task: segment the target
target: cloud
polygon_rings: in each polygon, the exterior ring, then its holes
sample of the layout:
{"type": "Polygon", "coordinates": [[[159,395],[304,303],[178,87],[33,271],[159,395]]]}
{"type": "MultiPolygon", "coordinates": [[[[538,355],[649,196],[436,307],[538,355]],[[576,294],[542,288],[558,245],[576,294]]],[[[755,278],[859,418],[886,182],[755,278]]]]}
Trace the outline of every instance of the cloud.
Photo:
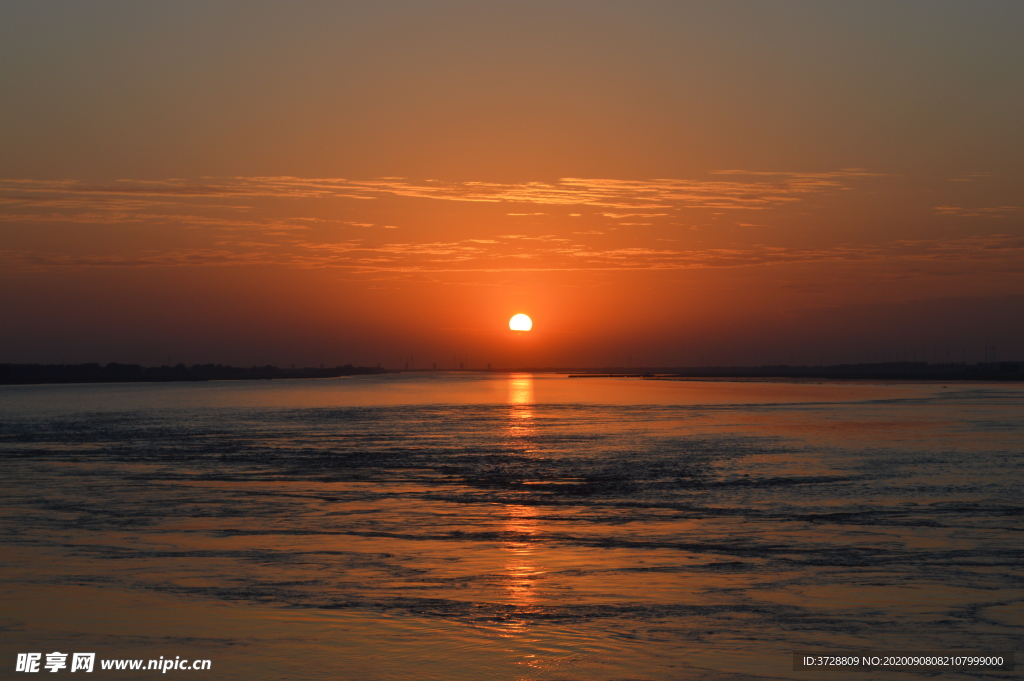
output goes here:
{"type": "Polygon", "coordinates": [[[739,171],[715,171],[714,175],[754,176],[754,180],[696,180],[674,179],[633,180],[564,178],[552,183],[540,182],[511,183],[420,181],[392,178],[354,180],[339,178],[253,177],[205,178],[200,181],[176,179],[142,181],[124,180],[103,184],[92,184],[78,181],[0,180],[0,196],[55,200],[61,197],[148,197],[175,198],[185,201],[208,199],[270,197],[301,199],[343,198],[373,200],[386,196],[465,202],[505,202],[560,206],[588,205],[616,209],[662,209],[681,206],[721,209],[759,209],[794,201],[810,193],[842,189],[850,179],[876,176],[865,171],[848,170],[828,173],[774,173],[739,171]]]}
{"type": "Polygon", "coordinates": [[[945,215],[950,215],[960,217],[987,217],[1000,218],[1009,216],[1018,213],[1024,209],[1024,207],[1016,206],[983,207],[973,208],[968,208],[950,205],[944,205],[935,207],[936,212],[945,215]]]}
{"type": "Polygon", "coordinates": [[[146,213],[110,211],[101,212],[0,213],[0,222],[17,223],[56,223],[105,225],[124,224],[140,224],[150,226],[171,226],[187,228],[206,227],[226,231],[245,229],[289,231],[310,229],[308,224],[292,224],[296,222],[327,222],[312,218],[289,218],[285,220],[248,220],[188,214],[166,213],[146,213]]]}
{"type": "MultiPolygon", "coordinates": [[[[7,225],[26,224],[25,235],[38,224],[99,225],[120,224],[152,228],[153,238],[128,242],[74,240],[90,253],[63,253],[59,242],[0,252],[0,267],[7,271],[118,267],[269,266],[301,268],[334,268],[361,275],[379,274],[383,280],[415,273],[494,271],[666,270],[768,266],[813,262],[864,262],[888,259],[922,263],[984,262],[1010,266],[1024,255],[1023,238],[1000,234],[958,239],[889,242],[877,245],[840,244],[816,249],[754,243],[730,248],[688,247],[655,239],[636,246],[603,248],[579,243],[603,232],[594,230],[559,234],[494,234],[492,229],[473,229],[473,239],[424,238],[414,225],[400,229],[383,221],[404,219],[378,209],[364,215],[321,202],[335,199],[445,201],[534,204],[540,206],[594,206],[593,214],[603,216],[606,234],[638,236],[644,230],[616,230],[610,220],[636,220],[617,224],[627,227],[651,224],[684,208],[708,208],[718,212],[763,210],[796,203],[818,194],[848,189],[853,182],[878,175],[851,168],[829,173],[779,173],[760,171],[716,171],[710,180],[659,179],[637,180],[563,178],[555,182],[504,183],[423,181],[389,178],[367,180],[266,177],[207,178],[200,180],[121,181],[99,184],[75,181],[0,180],[0,220],[7,225]],[[278,215],[305,212],[298,217],[257,219],[254,215],[278,215]],[[272,213],[261,212],[269,203],[272,213]]],[[[1021,207],[968,208],[939,205],[938,213],[955,216],[1002,217],[1019,214],[1021,207]]],[[[542,215],[546,213],[524,212],[507,215],[542,215]]]]}
{"type": "Polygon", "coordinates": [[[449,272],[665,270],[754,267],[820,262],[866,262],[895,261],[928,263],[983,262],[1019,269],[1024,250],[1024,237],[1000,234],[944,240],[895,241],[880,245],[857,246],[845,244],[824,248],[796,248],[758,244],[745,247],[688,249],[644,247],[595,248],[554,236],[500,241],[476,239],[414,243],[369,244],[359,240],[336,242],[291,241],[285,244],[250,240],[220,241],[211,248],[177,249],[164,251],[142,250],[116,254],[73,255],[49,252],[0,251],[0,264],[8,271],[109,267],[280,266],[299,268],[338,268],[360,274],[444,273],[449,272]]]}
{"type": "Polygon", "coordinates": [[[1024,236],[1004,234],[990,234],[956,239],[940,240],[901,240],[893,242],[894,251],[902,258],[915,260],[946,261],[984,261],[1013,258],[1018,259],[1024,256],[1024,236]]]}
{"type": "Polygon", "coordinates": [[[950,178],[950,182],[973,182],[978,179],[992,177],[996,174],[988,172],[980,172],[978,173],[968,173],[954,178],[950,178]]]}
{"type": "Polygon", "coordinates": [[[667,216],[669,213],[611,213],[605,212],[600,214],[605,217],[616,219],[621,219],[631,217],[660,217],[667,216]]]}

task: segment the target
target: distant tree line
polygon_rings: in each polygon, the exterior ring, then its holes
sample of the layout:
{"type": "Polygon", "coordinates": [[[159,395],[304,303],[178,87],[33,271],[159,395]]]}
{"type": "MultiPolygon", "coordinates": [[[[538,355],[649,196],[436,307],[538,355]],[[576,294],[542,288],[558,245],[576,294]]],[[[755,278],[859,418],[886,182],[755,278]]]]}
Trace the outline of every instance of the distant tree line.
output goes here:
{"type": "Polygon", "coordinates": [[[105,365],[94,363],[77,364],[0,364],[0,384],[79,383],[110,382],[150,382],[228,380],[256,380],[298,378],[322,378],[387,373],[384,369],[377,367],[358,367],[350,364],[331,368],[299,368],[285,369],[270,365],[263,366],[241,367],[216,364],[195,364],[189,367],[182,363],[172,366],[146,367],[136,364],[109,363],[105,365]]]}

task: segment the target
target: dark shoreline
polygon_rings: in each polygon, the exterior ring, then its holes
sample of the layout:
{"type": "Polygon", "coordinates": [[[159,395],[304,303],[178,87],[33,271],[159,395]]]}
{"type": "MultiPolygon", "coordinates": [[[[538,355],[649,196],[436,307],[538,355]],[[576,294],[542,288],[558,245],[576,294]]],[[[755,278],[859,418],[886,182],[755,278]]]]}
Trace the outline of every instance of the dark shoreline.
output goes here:
{"type": "Polygon", "coordinates": [[[607,377],[626,377],[663,380],[739,379],[752,380],[789,379],[820,379],[841,380],[852,379],[875,380],[952,381],[1024,381],[1024,363],[1015,361],[972,364],[930,364],[923,362],[899,362],[872,364],[851,364],[820,366],[692,367],[680,368],[648,368],[632,369],[612,368],[596,370],[575,370],[570,378],[607,377]]]}
{"type": "MultiPolygon", "coordinates": [[[[902,362],[816,366],[654,367],[629,368],[619,367],[585,368],[533,367],[485,370],[466,370],[475,373],[525,372],[569,374],[570,378],[622,377],[658,380],[741,379],[746,380],[787,379],[957,381],[1024,381],[1024,362],[1009,361],[973,364],[930,364],[923,362],[902,362]]],[[[313,378],[330,378],[404,372],[375,367],[352,366],[288,368],[270,366],[237,367],[213,364],[148,367],[130,364],[9,364],[0,364],[0,385],[199,381],[222,380],[259,380],[313,378]]]]}
{"type": "Polygon", "coordinates": [[[216,380],[261,380],[307,378],[332,378],[346,376],[381,374],[388,372],[378,367],[358,367],[350,365],[315,368],[311,367],[287,369],[269,365],[264,366],[242,367],[209,364],[188,366],[180,364],[174,366],[144,367],[140,365],[111,363],[102,366],[97,363],[80,364],[0,364],[0,385],[90,383],[159,382],[205,381],[216,380]]]}
{"type": "Polygon", "coordinates": [[[792,380],[811,379],[845,380],[850,379],[875,380],[950,381],[1024,381],[1024,362],[1008,361],[970,364],[931,364],[924,362],[900,362],[806,366],[775,365],[771,366],[657,368],[610,368],[573,371],[570,378],[607,377],[627,377],[660,380],[736,379],[753,380],[788,379],[792,380]]]}

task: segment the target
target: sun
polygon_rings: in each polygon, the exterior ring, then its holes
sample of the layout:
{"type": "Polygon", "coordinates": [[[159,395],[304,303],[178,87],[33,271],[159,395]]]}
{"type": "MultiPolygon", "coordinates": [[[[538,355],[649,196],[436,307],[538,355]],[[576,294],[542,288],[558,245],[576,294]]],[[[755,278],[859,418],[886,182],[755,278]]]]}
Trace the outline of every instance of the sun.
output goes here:
{"type": "Polygon", "coordinates": [[[530,317],[525,314],[520,313],[513,316],[509,322],[509,328],[514,331],[529,331],[532,329],[533,323],[530,317]]]}

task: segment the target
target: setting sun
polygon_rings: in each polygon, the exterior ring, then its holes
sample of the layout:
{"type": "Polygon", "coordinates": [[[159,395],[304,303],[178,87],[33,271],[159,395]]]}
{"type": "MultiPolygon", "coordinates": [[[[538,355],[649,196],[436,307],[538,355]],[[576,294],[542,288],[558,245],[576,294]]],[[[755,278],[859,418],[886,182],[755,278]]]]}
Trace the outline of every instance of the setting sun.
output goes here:
{"type": "Polygon", "coordinates": [[[1024,87],[1024,0],[778,1],[751,0],[271,2],[152,2],[0,1],[0,463],[4,515],[1,618],[0,666],[30,673],[173,670],[188,681],[218,678],[392,681],[427,679],[692,679],[903,681],[933,673],[1010,680],[1024,631],[1020,522],[1024,410],[1024,87]]]}
{"type": "Polygon", "coordinates": [[[531,331],[533,323],[529,316],[520,313],[513,316],[509,322],[509,328],[514,331],[531,331]]]}

